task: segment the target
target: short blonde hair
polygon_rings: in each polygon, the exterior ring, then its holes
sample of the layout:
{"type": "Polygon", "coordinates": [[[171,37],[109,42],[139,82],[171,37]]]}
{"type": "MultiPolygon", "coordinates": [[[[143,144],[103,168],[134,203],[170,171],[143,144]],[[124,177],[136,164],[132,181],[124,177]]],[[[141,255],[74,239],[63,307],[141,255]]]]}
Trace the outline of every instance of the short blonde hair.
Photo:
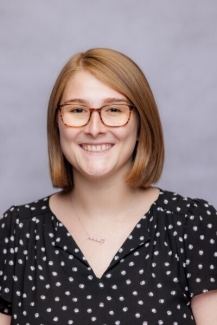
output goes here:
{"type": "Polygon", "coordinates": [[[156,103],[150,87],[146,78],[140,68],[127,56],[119,52],[109,49],[99,48],[95,48],[82,53],[78,53],[69,60],[63,68],[58,77],[55,83],[49,100],[47,125],[48,135],[48,145],[50,172],[52,182],[54,187],[61,188],[66,191],[70,191],[73,187],[73,168],[64,156],[61,149],[58,125],[57,120],[57,108],[60,103],[64,90],[68,81],[75,72],[81,70],[85,70],[91,73],[97,78],[115,90],[127,97],[131,103],[135,105],[139,115],[140,121],[139,137],[133,155],[132,167],[127,174],[125,180],[130,187],[138,188],[140,187],[145,188],[158,181],[162,172],[164,160],[164,145],[162,127],[156,103]]]}

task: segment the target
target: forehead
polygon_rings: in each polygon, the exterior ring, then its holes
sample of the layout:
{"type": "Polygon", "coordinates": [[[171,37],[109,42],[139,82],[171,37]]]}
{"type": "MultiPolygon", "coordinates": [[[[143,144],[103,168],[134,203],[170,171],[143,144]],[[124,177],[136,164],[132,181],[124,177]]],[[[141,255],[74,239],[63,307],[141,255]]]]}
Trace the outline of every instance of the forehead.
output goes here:
{"type": "Polygon", "coordinates": [[[81,70],[76,72],[71,76],[66,84],[63,94],[62,99],[63,101],[67,101],[75,98],[87,100],[87,101],[95,99],[101,100],[109,98],[114,98],[126,100],[127,99],[125,96],[114,89],[94,76],[94,75],[89,72],[84,70],[81,70]]]}

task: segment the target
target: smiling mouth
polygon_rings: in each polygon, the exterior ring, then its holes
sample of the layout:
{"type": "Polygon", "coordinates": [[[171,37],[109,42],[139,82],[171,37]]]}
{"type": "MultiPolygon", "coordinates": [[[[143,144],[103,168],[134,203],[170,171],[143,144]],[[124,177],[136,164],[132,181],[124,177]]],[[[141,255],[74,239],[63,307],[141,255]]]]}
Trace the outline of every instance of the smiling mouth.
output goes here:
{"type": "Polygon", "coordinates": [[[84,151],[93,152],[102,152],[110,149],[113,145],[109,144],[105,144],[101,145],[81,145],[82,149],[86,150],[84,151]]]}

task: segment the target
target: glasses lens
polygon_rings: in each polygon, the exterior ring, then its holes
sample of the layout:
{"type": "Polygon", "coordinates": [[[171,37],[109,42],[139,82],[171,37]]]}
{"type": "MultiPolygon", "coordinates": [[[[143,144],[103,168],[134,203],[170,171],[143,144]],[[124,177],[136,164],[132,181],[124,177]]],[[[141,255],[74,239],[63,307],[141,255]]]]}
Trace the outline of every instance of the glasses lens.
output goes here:
{"type": "Polygon", "coordinates": [[[101,111],[101,116],[104,123],[108,126],[122,126],[126,124],[128,122],[130,114],[130,109],[128,105],[120,104],[116,105],[114,105],[104,106],[101,111]]]}
{"type": "Polygon", "coordinates": [[[81,105],[73,104],[68,104],[61,107],[62,118],[65,125],[77,127],[85,125],[88,121],[89,120],[90,112],[89,108],[85,107],[81,105]]]}
{"type": "MultiPolygon", "coordinates": [[[[101,114],[101,118],[104,124],[108,126],[121,126],[125,125],[128,121],[130,116],[130,110],[129,105],[121,104],[110,105],[104,106],[100,109],[96,110],[101,114]]],[[[61,116],[63,121],[65,125],[73,127],[80,127],[85,125],[88,123],[90,116],[90,111],[92,110],[87,107],[77,104],[68,104],[61,106],[61,116]]]]}

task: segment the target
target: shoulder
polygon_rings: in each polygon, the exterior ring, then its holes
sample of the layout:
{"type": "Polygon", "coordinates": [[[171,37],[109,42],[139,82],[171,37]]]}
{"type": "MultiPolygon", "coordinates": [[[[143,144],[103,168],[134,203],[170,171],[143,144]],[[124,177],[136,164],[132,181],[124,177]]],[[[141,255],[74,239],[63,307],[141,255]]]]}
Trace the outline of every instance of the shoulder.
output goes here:
{"type": "MultiPolygon", "coordinates": [[[[5,212],[0,220],[0,249],[1,247],[0,253],[4,252],[4,250],[12,249],[12,251],[17,251],[21,240],[26,237],[31,228],[32,233],[36,233],[36,229],[42,231],[44,222],[44,220],[52,220],[53,215],[49,207],[49,196],[39,200],[23,205],[13,206],[5,212]],[[40,222],[40,227],[38,226],[40,222]]],[[[1,261],[1,255],[0,258],[1,261]]]]}
{"type": "Polygon", "coordinates": [[[48,212],[50,212],[49,201],[50,196],[48,196],[41,199],[34,201],[33,202],[21,205],[15,205],[11,207],[4,213],[0,219],[0,223],[1,227],[0,228],[2,228],[7,224],[17,224],[22,220],[31,218],[42,215],[48,212]]]}
{"type": "Polygon", "coordinates": [[[155,203],[158,208],[164,210],[165,210],[174,214],[184,215],[185,217],[190,216],[190,217],[194,216],[205,217],[213,216],[217,217],[217,212],[213,205],[212,205],[204,199],[194,198],[185,197],[181,195],[174,192],[164,190],[160,190],[160,193],[158,198],[155,203]]]}

